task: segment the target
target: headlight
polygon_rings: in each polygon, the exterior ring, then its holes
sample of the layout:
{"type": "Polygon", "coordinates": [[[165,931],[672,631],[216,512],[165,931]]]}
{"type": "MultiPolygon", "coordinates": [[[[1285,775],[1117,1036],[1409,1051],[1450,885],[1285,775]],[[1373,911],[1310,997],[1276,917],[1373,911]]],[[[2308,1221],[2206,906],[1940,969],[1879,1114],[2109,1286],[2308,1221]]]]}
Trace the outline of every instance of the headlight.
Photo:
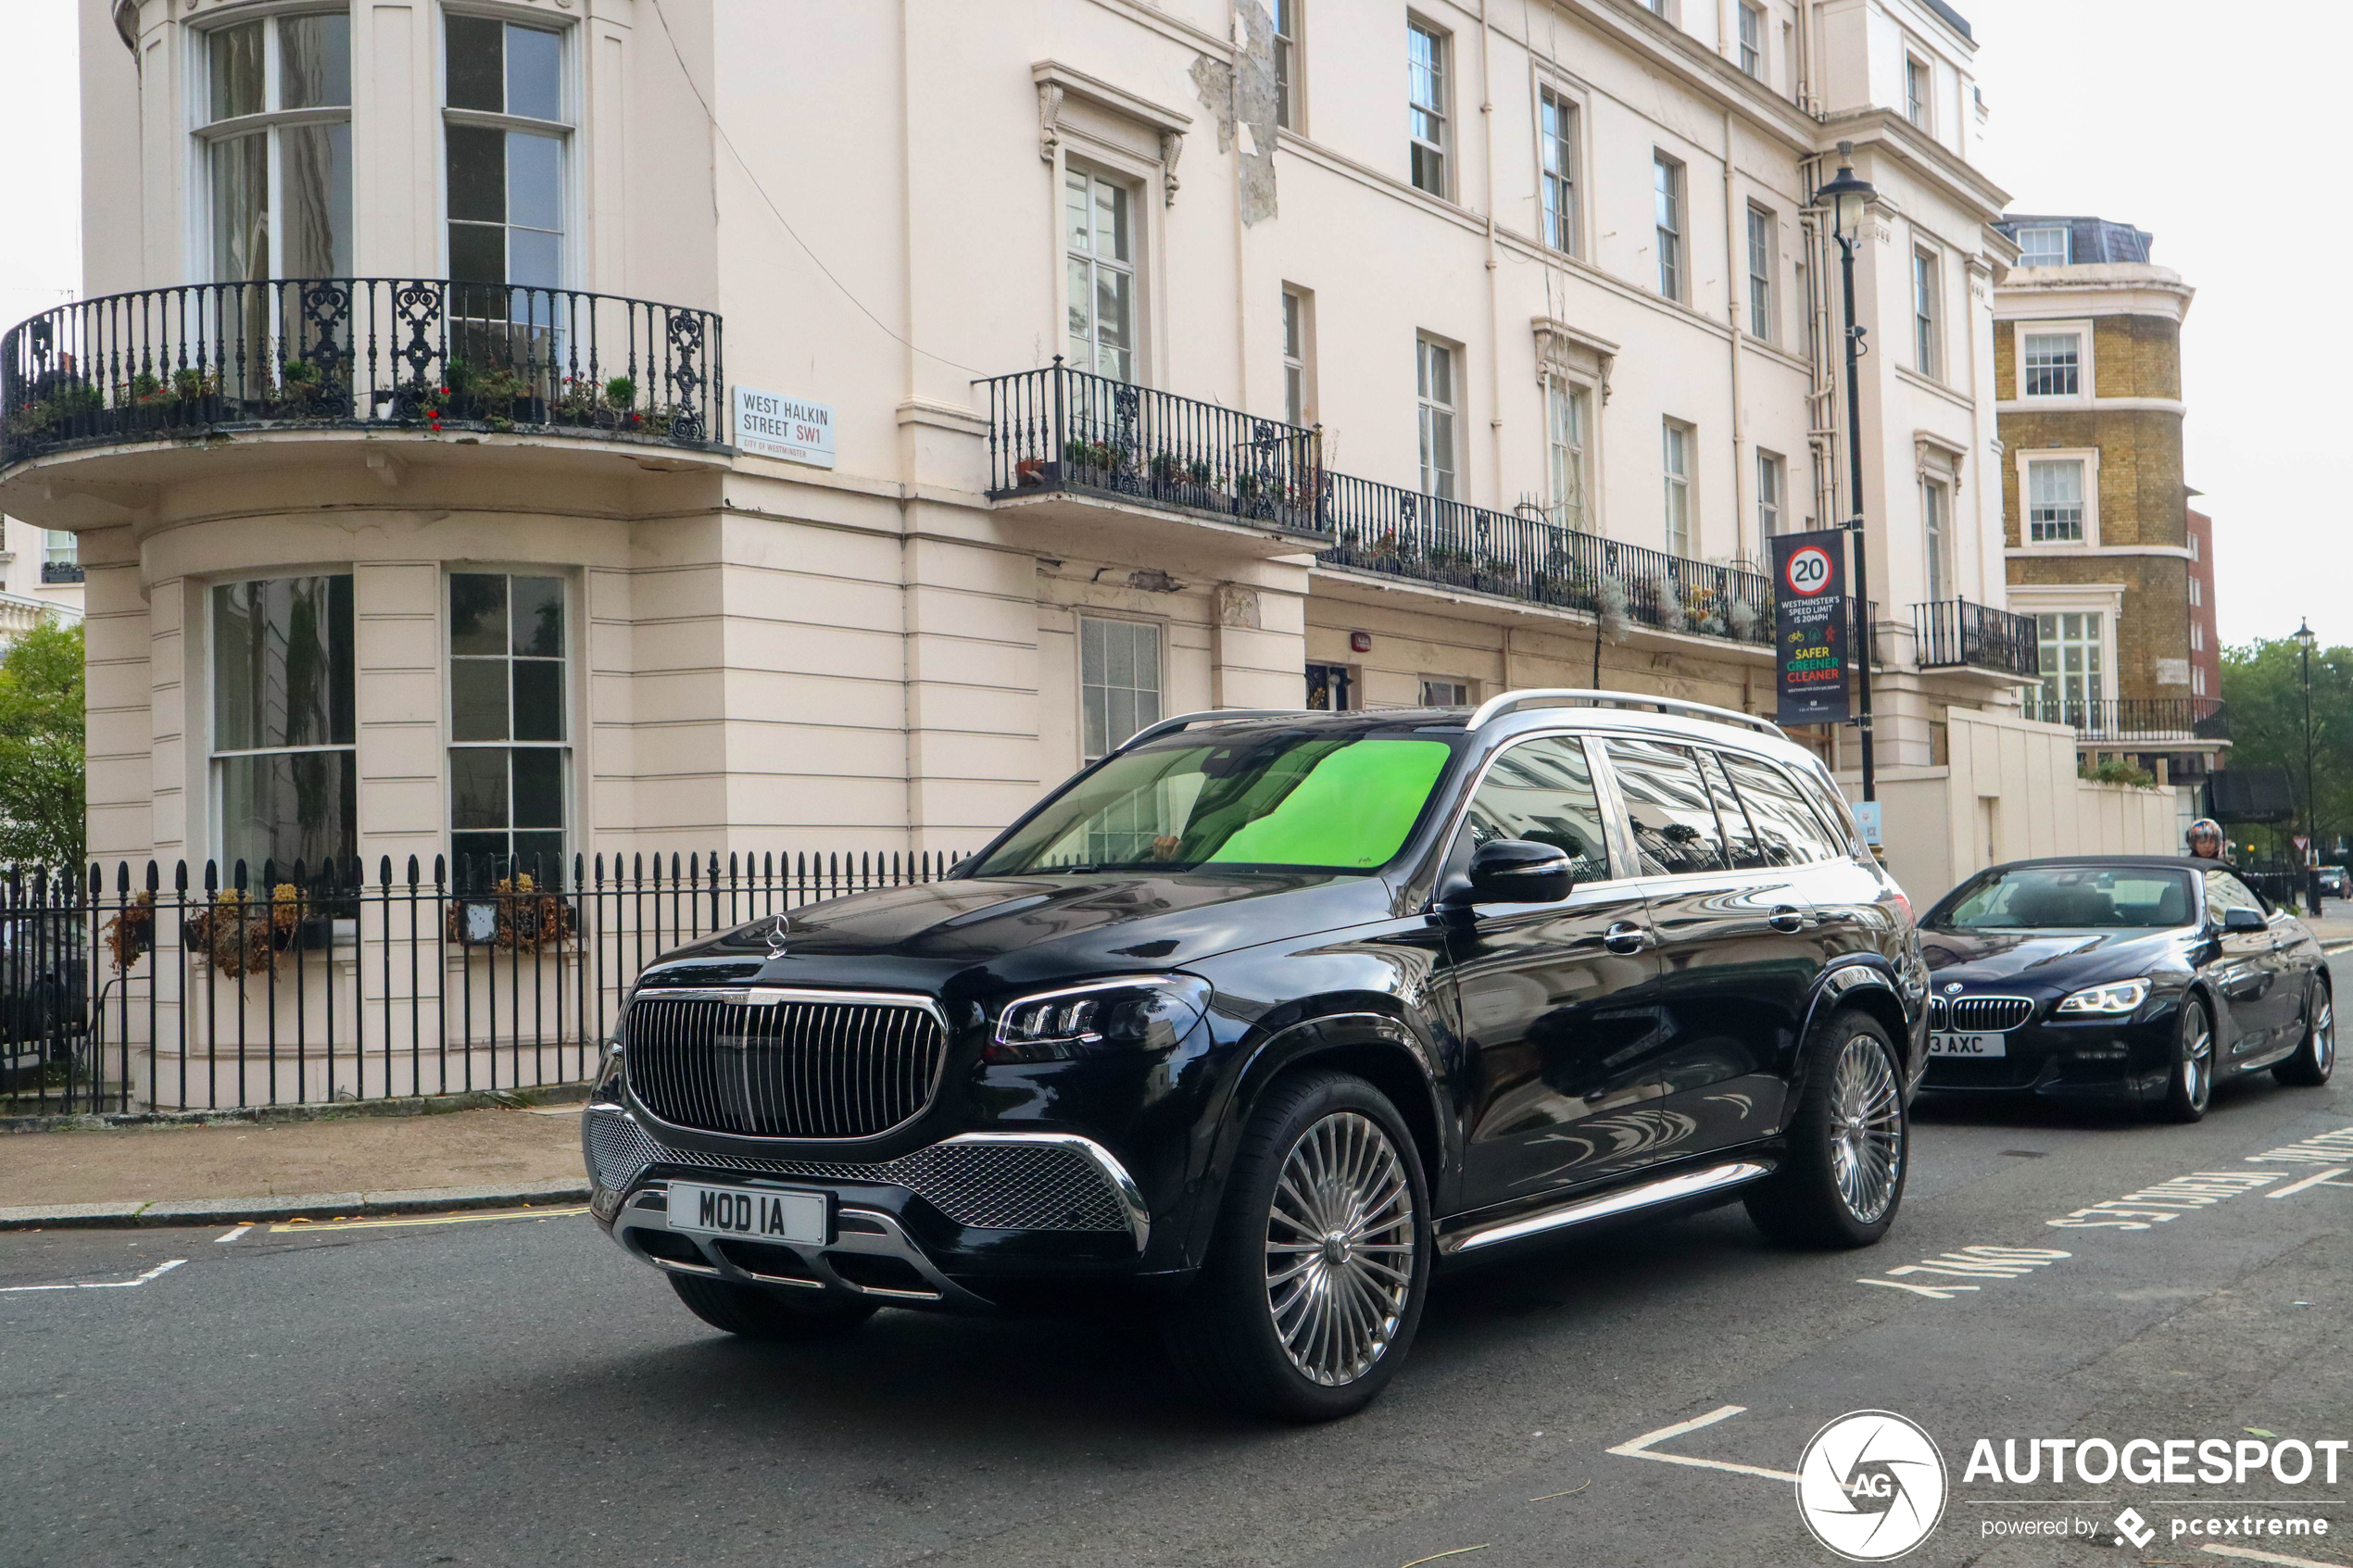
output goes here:
{"type": "Polygon", "coordinates": [[[994,1064],[1014,1064],[1063,1060],[1108,1052],[1167,1050],[1176,1045],[1205,1012],[1211,989],[1207,982],[1189,974],[1119,978],[1023,997],[1005,1006],[985,1059],[994,1064]]]}
{"type": "Polygon", "coordinates": [[[2112,1015],[2131,1013],[2146,998],[2150,983],[2145,978],[2091,987],[2070,994],[2062,1000],[2056,1010],[2060,1014],[2083,1014],[2112,1015]]]}

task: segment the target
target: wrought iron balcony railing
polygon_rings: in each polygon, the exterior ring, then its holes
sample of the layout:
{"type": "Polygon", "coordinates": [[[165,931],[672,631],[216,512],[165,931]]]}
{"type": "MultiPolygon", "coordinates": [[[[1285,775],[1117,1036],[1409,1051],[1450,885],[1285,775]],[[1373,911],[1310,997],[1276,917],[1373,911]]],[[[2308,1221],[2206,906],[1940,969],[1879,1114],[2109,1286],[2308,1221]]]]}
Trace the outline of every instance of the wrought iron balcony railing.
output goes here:
{"type": "Polygon", "coordinates": [[[988,379],[991,498],[1071,491],[1245,521],[1322,538],[1322,562],[1548,605],[1663,629],[1763,645],[1771,641],[1771,595],[1768,579],[1755,572],[1681,558],[1569,529],[1538,515],[1501,512],[1325,470],[1319,432],[1069,369],[1058,358],[1052,367],[988,379]]]}
{"type": "Polygon", "coordinates": [[[2039,646],[2036,623],[2032,618],[1957,598],[1913,605],[1917,660],[1920,669],[1974,668],[2023,676],[2038,674],[2039,646]]]}
{"type": "Polygon", "coordinates": [[[2023,703],[2023,716],[2031,720],[2067,724],[2075,730],[2079,740],[2138,746],[2221,741],[2231,737],[2227,711],[2221,699],[2211,697],[2094,699],[2055,697],[2038,691],[2030,691],[2023,703]]]}
{"type": "Polygon", "coordinates": [[[719,317],[707,311],[569,290],[430,280],[326,279],[183,285],[80,301],[34,316],[0,335],[0,466],[73,448],[278,427],[393,427],[572,433],[704,448],[727,443],[719,317]]]}

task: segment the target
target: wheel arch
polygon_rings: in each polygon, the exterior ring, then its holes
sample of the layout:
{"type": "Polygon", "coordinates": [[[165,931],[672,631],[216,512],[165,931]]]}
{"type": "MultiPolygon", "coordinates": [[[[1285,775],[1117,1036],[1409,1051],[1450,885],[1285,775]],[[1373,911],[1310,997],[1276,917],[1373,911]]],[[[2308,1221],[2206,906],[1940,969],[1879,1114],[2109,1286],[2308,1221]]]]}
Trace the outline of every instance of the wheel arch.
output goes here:
{"type": "MultiPolygon", "coordinates": [[[[1908,1060],[1913,1047],[1912,1023],[1895,978],[1868,962],[1852,962],[1829,969],[1818,982],[1799,1036],[1797,1060],[1802,1063],[1804,1040],[1810,1039],[1816,1028],[1838,1010],[1850,1009],[1866,1013],[1883,1027],[1899,1053],[1906,1059],[1901,1067],[1908,1084],[1921,1064],[1908,1060]]],[[[1803,1091],[1803,1082],[1792,1082],[1793,1095],[1803,1091]]]]}
{"type": "Polygon", "coordinates": [[[1365,1080],[1388,1098],[1406,1124],[1434,1195],[1450,1168],[1437,1072],[1428,1048],[1403,1022],[1389,1014],[1366,1011],[1321,1015],[1294,1022],[1265,1041],[1243,1069],[1221,1145],[1228,1146],[1237,1141],[1268,1087],[1297,1070],[1321,1068],[1348,1073],[1365,1080]]]}

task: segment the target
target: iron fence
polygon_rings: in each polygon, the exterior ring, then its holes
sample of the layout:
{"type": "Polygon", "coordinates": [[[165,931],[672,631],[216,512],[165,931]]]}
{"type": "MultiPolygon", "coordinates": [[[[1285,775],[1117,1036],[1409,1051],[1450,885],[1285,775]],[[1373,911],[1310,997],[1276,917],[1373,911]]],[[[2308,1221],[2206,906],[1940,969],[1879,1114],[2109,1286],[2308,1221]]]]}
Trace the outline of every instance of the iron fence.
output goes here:
{"type": "Polygon", "coordinates": [[[2070,725],[2080,740],[2117,743],[2120,746],[2154,746],[2229,739],[2229,716],[2222,699],[2208,697],[2091,699],[2057,697],[2041,691],[2029,691],[2023,705],[2024,718],[2070,725]]]}
{"type": "Polygon", "coordinates": [[[1967,667],[1995,671],[2023,676],[2035,676],[2039,671],[2039,641],[2034,619],[1959,598],[1919,603],[1913,605],[1915,643],[1919,666],[1923,669],[1967,667]]]}
{"type": "Polygon", "coordinates": [[[720,854],[576,858],[547,877],[502,868],[454,874],[447,862],[278,868],[214,867],[92,867],[83,880],[10,875],[0,892],[0,1110],[19,1113],[197,1109],[436,1095],[579,1082],[586,1077],[630,985],[661,953],[704,935],[844,894],[937,880],[962,858],[943,853],[720,854]]]}
{"type": "Polygon", "coordinates": [[[694,447],[727,442],[720,318],[708,311],[563,289],[422,279],[311,279],[183,285],[76,301],[32,317],[0,335],[0,464],[76,447],[267,427],[362,426],[573,433],[694,447]]]}

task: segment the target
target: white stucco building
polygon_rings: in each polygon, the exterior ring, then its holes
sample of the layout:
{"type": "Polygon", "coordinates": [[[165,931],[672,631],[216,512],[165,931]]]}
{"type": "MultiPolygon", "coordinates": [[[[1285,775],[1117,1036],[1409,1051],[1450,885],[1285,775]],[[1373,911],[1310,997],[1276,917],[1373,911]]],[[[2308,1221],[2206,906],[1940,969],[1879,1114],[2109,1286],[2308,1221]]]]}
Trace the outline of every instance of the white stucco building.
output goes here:
{"type": "Polygon", "coordinates": [[[1882,197],[1858,255],[1864,495],[1878,634],[1882,778],[1943,778],[1952,714],[2011,704],[2021,683],[2005,599],[1989,291],[2007,260],[1968,24],[1939,0],[1040,0],[735,4],[680,0],[82,0],[86,298],[8,337],[0,503],[35,527],[73,532],[89,581],[93,853],[172,860],[728,847],[970,848],[1086,758],[1155,715],[1199,708],[1472,699],[1517,684],[1608,684],[1772,711],[1765,535],[1844,517],[1834,258],[1807,204],[1841,141],[1882,197]]]}

